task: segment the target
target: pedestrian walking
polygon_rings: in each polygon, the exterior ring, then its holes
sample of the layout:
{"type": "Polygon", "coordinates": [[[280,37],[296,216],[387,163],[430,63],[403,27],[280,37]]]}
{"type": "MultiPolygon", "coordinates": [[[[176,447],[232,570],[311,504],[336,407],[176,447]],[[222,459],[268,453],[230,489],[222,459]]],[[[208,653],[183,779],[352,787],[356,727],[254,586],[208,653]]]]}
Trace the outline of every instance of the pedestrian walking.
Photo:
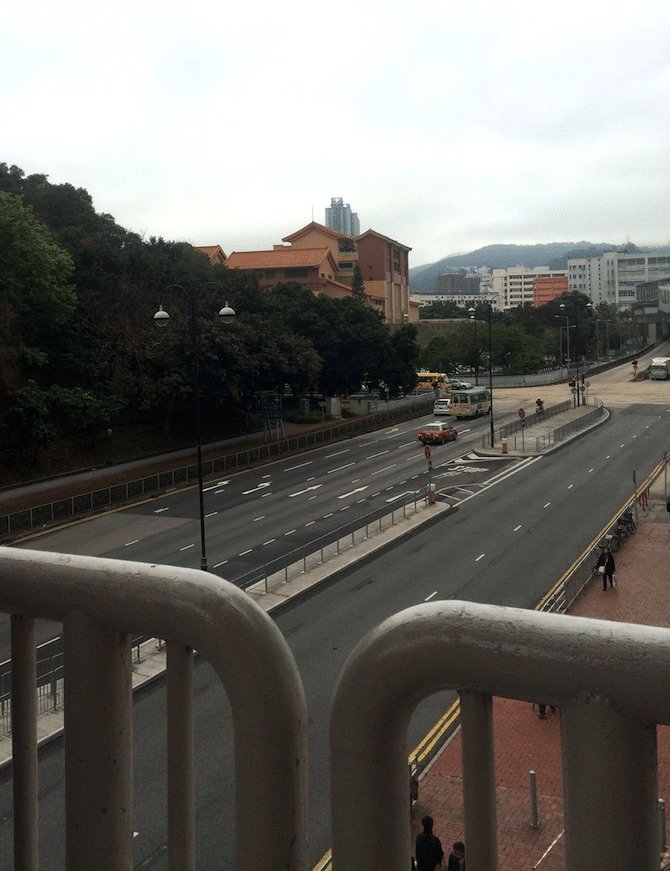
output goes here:
{"type": "Polygon", "coordinates": [[[603,581],[603,591],[607,591],[608,583],[610,588],[615,586],[614,580],[615,566],[615,561],[609,547],[605,545],[602,552],[599,557],[597,562],[598,572],[602,575],[603,581]]]}
{"type": "Polygon", "coordinates": [[[465,871],[465,847],[463,842],[458,841],[453,844],[452,851],[448,859],[447,871],[465,871]]]}
{"type": "Polygon", "coordinates": [[[434,822],[431,816],[427,815],[422,818],[423,831],[418,834],[416,839],[415,850],[416,865],[417,871],[435,871],[435,869],[443,866],[444,853],[439,839],[433,833],[433,828],[434,822]]]}

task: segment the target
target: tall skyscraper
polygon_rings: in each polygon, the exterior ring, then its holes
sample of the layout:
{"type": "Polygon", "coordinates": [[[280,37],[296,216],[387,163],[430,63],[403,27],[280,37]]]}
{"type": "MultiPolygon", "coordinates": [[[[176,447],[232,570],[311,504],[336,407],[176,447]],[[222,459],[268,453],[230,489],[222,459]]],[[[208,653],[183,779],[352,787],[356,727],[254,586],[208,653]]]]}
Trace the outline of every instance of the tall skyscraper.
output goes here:
{"type": "Polygon", "coordinates": [[[331,200],[331,206],[325,209],[325,222],[326,226],[353,237],[360,235],[360,224],[357,213],[352,213],[351,208],[349,204],[344,204],[342,197],[333,197],[331,200]]]}

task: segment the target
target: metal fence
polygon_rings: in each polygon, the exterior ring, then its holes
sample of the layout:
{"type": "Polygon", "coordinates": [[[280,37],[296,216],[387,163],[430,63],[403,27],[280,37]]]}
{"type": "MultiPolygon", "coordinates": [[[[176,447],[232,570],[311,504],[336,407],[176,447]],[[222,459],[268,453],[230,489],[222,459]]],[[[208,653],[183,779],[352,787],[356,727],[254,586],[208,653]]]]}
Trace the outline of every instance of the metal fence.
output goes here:
{"type": "MultiPolygon", "coordinates": [[[[196,482],[198,477],[197,465],[193,463],[166,471],[156,472],[132,480],[110,483],[101,487],[22,509],[0,516],[0,540],[6,541],[19,534],[66,521],[72,517],[95,513],[112,506],[152,497],[196,482]]],[[[203,460],[203,477],[210,479],[267,462],[285,455],[300,453],[323,444],[344,439],[373,430],[384,424],[409,419],[431,411],[434,399],[432,395],[396,406],[390,402],[388,408],[369,416],[350,419],[324,429],[315,430],[296,436],[250,446],[215,458],[203,460]]],[[[147,469],[157,462],[155,458],[147,458],[147,469]]]]}

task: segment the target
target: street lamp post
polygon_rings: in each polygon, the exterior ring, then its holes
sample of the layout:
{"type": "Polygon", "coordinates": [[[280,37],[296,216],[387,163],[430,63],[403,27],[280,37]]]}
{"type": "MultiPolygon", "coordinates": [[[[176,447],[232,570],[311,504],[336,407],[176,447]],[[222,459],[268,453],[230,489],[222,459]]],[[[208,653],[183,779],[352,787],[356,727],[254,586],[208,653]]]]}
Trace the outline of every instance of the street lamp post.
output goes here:
{"type": "MultiPolygon", "coordinates": [[[[202,449],[202,435],[198,355],[199,345],[196,306],[196,291],[177,284],[172,284],[165,289],[164,293],[174,289],[184,293],[189,303],[191,344],[193,361],[192,365],[196,426],[197,450],[197,465],[201,550],[200,568],[204,571],[208,570],[206,551],[203,478],[202,449]]],[[[157,326],[162,327],[166,326],[169,320],[169,315],[164,309],[161,301],[158,311],[154,314],[154,320],[157,326]]],[[[235,317],[235,312],[227,303],[219,312],[219,316],[224,323],[231,323],[235,317]]],[[[212,282],[208,282],[200,288],[210,285],[220,286],[212,282]]]]}
{"type": "Polygon", "coordinates": [[[468,310],[470,317],[474,322],[474,329],[475,351],[476,356],[475,359],[475,385],[478,386],[478,372],[479,352],[477,340],[477,328],[476,311],[474,307],[470,307],[468,310]]]}
{"type": "Polygon", "coordinates": [[[488,309],[487,317],[488,321],[488,345],[489,359],[488,364],[490,403],[489,415],[490,417],[490,430],[491,448],[494,448],[494,435],[493,412],[493,394],[492,371],[492,329],[491,325],[492,317],[492,305],[489,301],[487,305],[488,309]]]}

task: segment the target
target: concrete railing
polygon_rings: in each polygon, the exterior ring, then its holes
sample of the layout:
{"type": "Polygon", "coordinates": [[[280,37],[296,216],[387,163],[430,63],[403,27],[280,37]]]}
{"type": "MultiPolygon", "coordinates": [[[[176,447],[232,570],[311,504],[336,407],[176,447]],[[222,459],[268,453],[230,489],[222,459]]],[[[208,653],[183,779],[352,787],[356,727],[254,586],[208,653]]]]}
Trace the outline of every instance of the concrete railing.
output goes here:
{"type": "Polygon", "coordinates": [[[230,700],[235,734],[235,816],[237,869],[248,871],[271,867],[301,870],[306,869],[306,712],[303,688],[291,652],[273,620],[242,591],[215,576],[193,570],[96,558],[0,548],[0,610],[12,615],[12,681],[14,812],[14,862],[18,871],[35,871],[39,867],[36,717],[36,654],[34,618],[63,621],[67,686],[65,709],[65,758],[66,866],[69,871],[104,868],[129,871],[133,866],[132,732],[131,634],[141,631],[167,640],[168,791],[167,806],[169,868],[187,871],[194,868],[194,764],[192,710],[192,652],[195,648],[212,664],[230,700]],[[251,759],[261,777],[243,776],[251,759]]]}
{"type": "MultiPolygon", "coordinates": [[[[238,588],[202,572],[135,563],[0,548],[0,609],[12,614],[15,867],[21,871],[38,869],[38,809],[33,618],[63,619],[68,686],[65,727],[66,869],[132,868],[132,712],[130,686],[130,632],[141,629],[168,639],[168,867],[185,871],[194,868],[194,838],[191,653],[195,647],[212,663],[231,701],[235,735],[237,869],[306,869],[306,710],[301,680],[287,646],[273,621],[238,588]],[[259,777],[246,776],[250,758],[259,777]]],[[[670,630],[454,601],[423,604],[395,615],[368,635],[347,660],[337,688],[331,718],[333,857],[335,871],[368,871],[373,867],[405,871],[411,843],[406,743],[411,712],[422,699],[445,688],[460,691],[464,769],[465,834],[470,865],[480,871],[497,870],[492,696],[532,701],[540,697],[561,708],[566,856],[567,871],[658,867],[656,724],[670,724],[670,699],[662,689],[670,680],[670,630]]]]}

